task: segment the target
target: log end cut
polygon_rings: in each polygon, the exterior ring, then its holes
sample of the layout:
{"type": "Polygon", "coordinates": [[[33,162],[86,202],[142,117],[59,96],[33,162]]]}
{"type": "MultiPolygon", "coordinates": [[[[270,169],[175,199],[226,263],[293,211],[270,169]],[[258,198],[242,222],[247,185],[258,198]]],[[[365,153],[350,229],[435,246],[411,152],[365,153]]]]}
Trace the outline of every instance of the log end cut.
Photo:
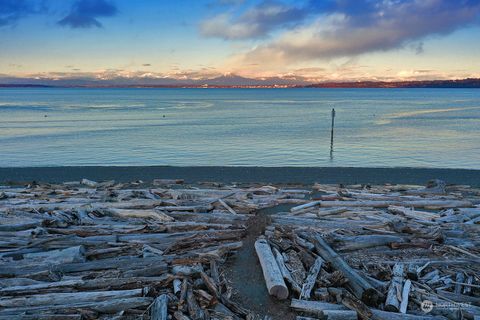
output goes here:
{"type": "Polygon", "coordinates": [[[369,306],[378,306],[385,298],[380,292],[373,288],[368,288],[363,292],[361,300],[369,306]]]}
{"type": "Polygon", "coordinates": [[[274,285],[270,288],[269,289],[269,293],[270,295],[275,297],[280,300],[284,300],[288,298],[289,294],[287,287],[286,287],[283,285],[274,285]]]}

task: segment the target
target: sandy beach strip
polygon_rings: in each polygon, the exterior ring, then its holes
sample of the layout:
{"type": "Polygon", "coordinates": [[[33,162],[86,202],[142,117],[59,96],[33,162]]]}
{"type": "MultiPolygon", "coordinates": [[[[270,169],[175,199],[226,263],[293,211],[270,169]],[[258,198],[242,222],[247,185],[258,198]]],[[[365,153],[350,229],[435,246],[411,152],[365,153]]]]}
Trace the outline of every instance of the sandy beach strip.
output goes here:
{"type": "Polygon", "coordinates": [[[480,186],[480,170],[460,169],[395,168],[365,168],[343,167],[211,167],[139,166],[73,166],[69,167],[36,167],[14,168],[0,168],[0,182],[26,182],[31,181],[56,182],[72,181],[86,178],[98,181],[113,180],[121,182],[125,182],[137,180],[150,181],[155,178],[174,178],[182,177],[186,182],[213,181],[227,183],[232,182],[251,183],[255,182],[276,183],[295,183],[310,184],[315,182],[353,184],[359,183],[380,184],[390,183],[413,184],[422,184],[431,179],[441,179],[451,184],[464,184],[474,186],[480,186]]]}

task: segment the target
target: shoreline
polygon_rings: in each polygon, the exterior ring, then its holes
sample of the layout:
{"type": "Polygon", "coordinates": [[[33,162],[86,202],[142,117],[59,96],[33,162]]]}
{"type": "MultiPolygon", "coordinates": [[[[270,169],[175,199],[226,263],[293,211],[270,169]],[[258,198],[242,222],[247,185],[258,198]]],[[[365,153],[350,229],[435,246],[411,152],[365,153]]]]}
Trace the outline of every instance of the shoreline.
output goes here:
{"type": "Polygon", "coordinates": [[[3,240],[0,264],[1,304],[0,319],[21,318],[29,314],[66,319],[78,319],[78,313],[90,313],[96,318],[110,318],[121,312],[123,318],[156,319],[205,319],[210,314],[217,318],[289,320],[299,319],[299,315],[340,314],[342,319],[356,319],[363,314],[372,314],[374,319],[418,318],[426,298],[439,308],[421,319],[438,319],[437,314],[447,312],[451,319],[458,319],[459,311],[472,319],[480,314],[478,293],[470,287],[478,287],[479,255],[480,189],[459,185],[448,185],[438,180],[425,187],[406,185],[343,185],[320,184],[297,186],[281,184],[194,185],[174,180],[157,180],[153,188],[145,183],[99,182],[84,180],[60,184],[43,183],[0,187],[0,228],[3,240]],[[353,300],[357,307],[346,309],[353,300]]]}
{"type": "Polygon", "coordinates": [[[480,170],[468,169],[407,168],[377,168],[355,167],[236,167],[206,166],[192,167],[168,166],[66,166],[62,167],[22,167],[0,168],[0,182],[26,182],[30,181],[49,182],[57,182],[74,181],[85,178],[97,181],[114,180],[120,182],[125,182],[137,180],[143,180],[147,182],[157,178],[170,179],[184,179],[189,183],[203,181],[212,181],[226,183],[236,182],[243,183],[261,182],[266,183],[293,183],[310,184],[315,182],[333,184],[383,184],[387,183],[402,184],[422,184],[431,179],[440,179],[445,181],[449,184],[464,184],[474,186],[480,186],[480,170]]]}

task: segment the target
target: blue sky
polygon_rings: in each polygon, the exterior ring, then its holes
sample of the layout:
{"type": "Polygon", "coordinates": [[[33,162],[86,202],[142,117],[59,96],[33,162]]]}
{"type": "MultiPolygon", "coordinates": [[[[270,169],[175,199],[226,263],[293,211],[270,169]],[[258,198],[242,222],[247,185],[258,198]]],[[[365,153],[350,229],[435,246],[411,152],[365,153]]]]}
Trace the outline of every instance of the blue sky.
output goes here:
{"type": "Polygon", "coordinates": [[[104,79],[124,78],[131,79],[160,78],[193,79],[208,78],[231,73],[254,78],[279,77],[315,81],[338,80],[399,80],[480,77],[480,0],[384,0],[380,1],[360,0],[291,1],[281,0],[184,0],[172,1],[150,0],[0,0],[0,77],[37,78],[81,78],[104,79]]]}

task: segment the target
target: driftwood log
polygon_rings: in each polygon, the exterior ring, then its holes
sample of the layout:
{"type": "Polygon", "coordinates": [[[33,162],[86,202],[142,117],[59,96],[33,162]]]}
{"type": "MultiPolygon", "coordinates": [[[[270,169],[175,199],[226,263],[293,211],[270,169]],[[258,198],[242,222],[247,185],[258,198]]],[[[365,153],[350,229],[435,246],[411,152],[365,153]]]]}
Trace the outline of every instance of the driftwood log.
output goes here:
{"type": "Polygon", "coordinates": [[[255,243],[255,249],[262,268],[265,281],[269,294],[277,298],[282,300],[287,298],[289,294],[288,289],[283,279],[283,275],[279,268],[275,258],[273,254],[269,244],[265,239],[258,239],[255,243]]]}
{"type": "Polygon", "coordinates": [[[356,297],[366,302],[367,304],[374,305],[378,304],[382,297],[382,294],[375,289],[370,283],[352,268],[337,254],[319,234],[308,235],[307,233],[306,237],[311,239],[315,246],[315,249],[322,258],[330,263],[346,277],[349,281],[348,285],[351,287],[353,292],[356,297]]]}
{"type": "Polygon", "coordinates": [[[400,304],[402,296],[403,281],[404,273],[404,264],[396,264],[393,268],[393,273],[390,285],[388,291],[385,304],[384,310],[392,312],[399,312],[400,304]]]}

